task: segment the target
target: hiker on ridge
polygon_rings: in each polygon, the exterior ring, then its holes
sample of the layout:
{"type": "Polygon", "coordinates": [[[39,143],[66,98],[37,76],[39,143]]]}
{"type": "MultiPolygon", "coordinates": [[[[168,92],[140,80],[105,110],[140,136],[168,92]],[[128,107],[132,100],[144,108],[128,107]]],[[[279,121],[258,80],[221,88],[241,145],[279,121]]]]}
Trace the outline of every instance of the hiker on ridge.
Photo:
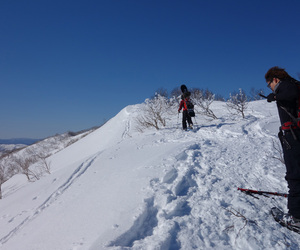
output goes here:
{"type": "Polygon", "coordinates": [[[188,112],[188,107],[187,103],[190,102],[190,96],[191,94],[187,89],[185,85],[183,85],[182,84],[181,89],[183,93],[181,97],[182,99],[179,106],[178,113],[180,113],[181,109],[183,109],[182,122],[182,124],[183,130],[187,130],[187,122],[189,126],[189,128],[193,128],[193,123],[191,117],[188,112]]]}
{"type": "Polygon", "coordinates": [[[296,84],[297,81],[290,76],[284,69],[276,66],[269,69],[265,75],[265,79],[269,87],[273,92],[266,97],[268,102],[276,101],[281,124],[280,131],[278,135],[282,146],[284,159],[286,167],[286,174],[285,179],[287,180],[289,191],[287,208],[288,206],[288,214],[284,214],[283,222],[290,226],[300,227],[300,128],[293,121],[292,116],[296,118],[298,117],[298,101],[300,93],[296,84]]]}

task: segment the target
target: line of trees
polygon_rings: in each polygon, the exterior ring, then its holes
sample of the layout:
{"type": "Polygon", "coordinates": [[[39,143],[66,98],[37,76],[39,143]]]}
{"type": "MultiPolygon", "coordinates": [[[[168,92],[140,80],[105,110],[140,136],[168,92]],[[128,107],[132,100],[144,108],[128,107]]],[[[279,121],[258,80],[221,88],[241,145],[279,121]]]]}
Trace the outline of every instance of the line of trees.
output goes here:
{"type": "MultiPolygon", "coordinates": [[[[191,99],[198,110],[194,110],[198,113],[211,119],[218,119],[218,118],[211,108],[211,104],[215,101],[220,101],[225,102],[228,111],[233,115],[241,115],[244,120],[245,116],[245,111],[247,110],[249,102],[262,99],[259,95],[259,93],[264,94],[262,90],[251,89],[250,96],[246,94],[244,90],[240,89],[231,93],[228,99],[226,100],[221,96],[217,96],[207,89],[206,90],[194,88],[190,90],[191,92],[191,99]]],[[[141,132],[148,128],[152,127],[158,130],[161,128],[166,126],[166,122],[171,112],[177,111],[180,100],[182,94],[180,89],[175,89],[171,92],[170,99],[167,90],[161,88],[157,90],[154,96],[146,100],[137,120],[137,130],[141,132]]],[[[273,141],[273,152],[277,152],[273,155],[268,155],[272,158],[277,159],[282,163],[284,163],[281,147],[273,141]]]]}
{"type": "MultiPolygon", "coordinates": [[[[182,95],[180,88],[176,88],[169,94],[167,90],[163,88],[161,88],[156,91],[155,95],[145,101],[140,114],[136,119],[138,125],[136,130],[142,132],[147,128],[152,127],[158,130],[162,127],[165,127],[169,115],[172,110],[176,110],[175,106],[178,106],[182,95]]],[[[250,101],[262,99],[258,94],[264,92],[260,90],[251,89],[250,95],[247,95],[244,90],[241,89],[237,92],[232,92],[227,100],[220,95],[216,95],[207,89],[192,88],[190,89],[191,95],[191,99],[196,108],[197,108],[196,113],[206,116],[212,119],[219,119],[217,117],[211,108],[211,104],[215,101],[220,101],[225,102],[228,110],[231,114],[236,115],[242,114],[240,115],[245,119],[245,112],[250,101]]]]}

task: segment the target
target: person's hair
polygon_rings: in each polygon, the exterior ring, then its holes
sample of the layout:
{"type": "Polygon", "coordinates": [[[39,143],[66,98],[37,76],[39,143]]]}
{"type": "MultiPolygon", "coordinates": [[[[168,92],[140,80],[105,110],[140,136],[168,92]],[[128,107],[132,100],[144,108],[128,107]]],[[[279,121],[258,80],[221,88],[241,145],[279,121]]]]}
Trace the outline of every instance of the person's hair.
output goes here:
{"type": "Polygon", "coordinates": [[[273,78],[278,78],[279,80],[283,80],[289,78],[293,78],[284,70],[286,69],[280,68],[277,66],[274,67],[270,68],[265,75],[266,82],[268,82],[272,81],[273,78]]]}

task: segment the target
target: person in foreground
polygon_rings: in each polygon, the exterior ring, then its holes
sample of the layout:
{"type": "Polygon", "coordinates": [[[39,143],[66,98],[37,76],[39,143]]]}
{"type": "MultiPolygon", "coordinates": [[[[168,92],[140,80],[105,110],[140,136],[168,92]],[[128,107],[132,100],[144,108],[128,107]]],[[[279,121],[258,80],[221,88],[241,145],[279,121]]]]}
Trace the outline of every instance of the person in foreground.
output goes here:
{"type": "Polygon", "coordinates": [[[285,178],[288,184],[289,191],[288,196],[288,214],[283,214],[280,222],[288,227],[295,227],[300,229],[300,126],[300,122],[295,120],[298,118],[299,106],[299,89],[297,85],[299,82],[293,78],[282,68],[276,66],[269,69],[265,75],[265,79],[269,87],[273,92],[266,97],[268,102],[276,101],[279,116],[281,124],[280,131],[278,135],[282,146],[284,159],[286,167],[286,174],[285,178]]]}

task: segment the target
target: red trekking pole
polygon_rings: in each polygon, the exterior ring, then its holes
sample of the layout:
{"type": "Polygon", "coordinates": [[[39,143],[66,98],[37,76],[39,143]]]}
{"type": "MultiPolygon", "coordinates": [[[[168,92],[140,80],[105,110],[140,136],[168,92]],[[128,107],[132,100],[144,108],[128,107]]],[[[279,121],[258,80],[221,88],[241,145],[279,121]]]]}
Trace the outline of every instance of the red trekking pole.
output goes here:
{"type": "Polygon", "coordinates": [[[284,193],[273,192],[263,191],[254,190],[248,189],[238,188],[238,190],[245,193],[249,195],[257,194],[258,195],[271,195],[275,196],[288,197],[288,194],[284,193]]]}

